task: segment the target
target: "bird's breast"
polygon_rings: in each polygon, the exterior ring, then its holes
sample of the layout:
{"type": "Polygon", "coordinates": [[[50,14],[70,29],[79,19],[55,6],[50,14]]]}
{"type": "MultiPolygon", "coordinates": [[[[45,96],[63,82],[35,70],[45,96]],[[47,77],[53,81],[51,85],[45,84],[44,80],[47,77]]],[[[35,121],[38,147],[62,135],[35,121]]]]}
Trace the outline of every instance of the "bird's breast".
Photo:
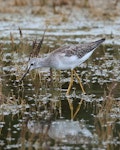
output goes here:
{"type": "Polygon", "coordinates": [[[52,59],[52,64],[53,68],[57,69],[58,70],[63,70],[72,69],[76,67],[78,64],[79,66],[79,61],[77,56],[75,55],[73,56],[69,56],[71,57],[65,56],[57,56],[53,58],[55,59],[52,59]]]}

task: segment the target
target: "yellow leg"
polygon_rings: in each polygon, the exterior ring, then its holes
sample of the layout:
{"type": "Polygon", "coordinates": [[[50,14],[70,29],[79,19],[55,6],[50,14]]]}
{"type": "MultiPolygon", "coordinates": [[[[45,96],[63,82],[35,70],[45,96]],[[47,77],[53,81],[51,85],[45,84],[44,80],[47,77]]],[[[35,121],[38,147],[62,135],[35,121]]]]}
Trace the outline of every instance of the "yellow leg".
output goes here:
{"type": "Polygon", "coordinates": [[[71,114],[71,120],[74,120],[76,116],[80,110],[83,100],[82,98],[78,105],[75,111],[75,114],[74,111],[74,107],[72,102],[73,100],[68,97],[67,98],[68,102],[71,114]]]}
{"type": "Polygon", "coordinates": [[[71,99],[67,97],[68,102],[71,114],[71,118],[73,121],[73,106],[72,99],[71,99]]]}
{"type": "Polygon", "coordinates": [[[83,100],[82,98],[81,101],[80,101],[76,110],[73,116],[73,118],[74,120],[76,116],[80,110],[83,100]]]}
{"type": "Polygon", "coordinates": [[[74,69],[74,73],[77,78],[78,81],[82,90],[83,94],[87,94],[86,93],[84,89],[79,76],[78,75],[74,69]]]}
{"type": "Polygon", "coordinates": [[[69,95],[71,88],[73,84],[73,70],[71,70],[71,77],[69,85],[67,90],[66,95],[69,95]]]}
{"type": "Polygon", "coordinates": [[[53,71],[50,67],[50,80],[52,84],[53,82],[53,71]]]}

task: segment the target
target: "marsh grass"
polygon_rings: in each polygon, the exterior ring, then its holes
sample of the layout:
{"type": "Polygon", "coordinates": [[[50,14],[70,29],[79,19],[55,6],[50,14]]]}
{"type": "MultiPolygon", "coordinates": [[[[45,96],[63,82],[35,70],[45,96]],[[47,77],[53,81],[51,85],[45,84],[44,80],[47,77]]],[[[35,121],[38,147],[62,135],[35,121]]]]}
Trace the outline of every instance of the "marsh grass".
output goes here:
{"type": "MultiPolygon", "coordinates": [[[[71,92],[72,97],[65,97],[66,89],[68,85],[68,79],[69,73],[63,72],[58,72],[54,70],[51,75],[50,70],[46,73],[42,73],[37,71],[33,71],[29,73],[23,81],[19,85],[18,81],[21,77],[27,64],[28,59],[26,61],[26,57],[29,58],[30,54],[32,50],[32,42],[25,38],[23,33],[19,27],[19,37],[16,44],[16,40],[12,32],[10,35],[10,44],[0,44],[0,52],[1,54],[0,59],[1,63],[1,67],[8,66],[12,66],[12,68],[15,68],[15,71],[8,70],[8,71],[1,70],[0,94],[0,98],[2,99],[0,107],[0,120],[3,124],[1,130],[1,137],[3,134],[6,139],[8,146],[14,146],[11,142],[16,143],[16,147],[21,147],[22,149],[34,147],[34,148],[39,149],[45,148],[55,144],[59,146],[59,144],[52,140],[48,137],[47,132],[49,128],[50,123],[54,120],[62,119],[66,118],[70,120],[79,120],[84,117],[86,112],[88,116],[94,116],[94,121],[90,124],[94,125],[93,129],[99,140],[97,141],[101,147],[108,147],[109,150],[110,143],[117,134],[116,141],[119,136],[116,130],[116,122],[119,118],[115,116],[119,114],[118,109],[120,105],[119,101],[116,101],[114,90],[116,90],[117,86],[116,82],[113,82],[113,79],[118,79],[118,74],[117,69],[119,68],[118,64],[115,60],[111,59],[112,64],[109,61],[109,53],[98,62],[98,58],[94,60],[94,64],[95,68],[90,66],[88,62],[88,66],[87,64],[89,70],[85,76],[86,71],[82,70],[84,72],[82,76],[84,82],[84,78],[90,79],[95,82],[92,85],[88,82],[87,88],[90,87],[93,93],[93,98],[91,95],[91,101],[89,100],[90,95],[89,94],[85,97],[81,97],[80,90],[76,81],[75,82],[74,87],[71,92]],[[101,94],[102,100],[98,100],[101,99],[95,95],[94,88],[94,84],[97,82],[103,89],[101,94]],[[115,70],[116,74],[110,74],[107,72],[107,81],[103,82],[106,78],[106,77],[96,73],[97,70],[104,71],[109,70],[115,70]],[[8,52],[11,54],[7,59],[4,54],[8,52]],[[16,132],[16,137],[14,136],[12,132],[16,132]],[[4,135],[4,129],[8,134],[4,135]],[[98,76],[96,80],[92,77],[98,76]],[[109,77],[111,78],[111,82],[109,82],[109,77]],[[11,141],[14,137],[15,141],[11,141]],[[6,46],[6,51],[3,50],[6,46]],[[9,58],[9,63],[6,62],[9,58]],[[6,129],[3,128],[7,125],[6,129]],[[112,83],[112,85],[109,84],[112,83]]],[[[107,47],[102,47],[104,52],[107,47]]],[[[40,54],[44,52],[41,48],[40,54]]],[[[81,70],[76,73],[80,74],[81,70]]],[[[44,50],[45,46],[42,47],[44,50]]]]}
{"type": "Polygon", "coordinates": [[[97,108],[98,112],[95,118],[95,122],[96,132],[98,136],[99,140],[100,142],[101,140],[101,148],[102,146],[103,142],[107,150],[108,149],[114,149],[118,147],[117,144],[115,144],[117,141],[118,137],[120,137],[120,136],[116,137],[113,135],[118,134],[119,130],[117,130],[116,125],[115,126],[117,120],[118,120],[120,114],[118,109],[116,108],[120,106],[120,105],[119,101],[116,101],[114,97],[114,90],[116,89],[117,85],[118,84],[113,82],[112,84],[108,86],[108,90],[107,94],[105,93],[103,102],[98,106],[101,106],[97,108]],[[117,114],[118,116],[118,117],[116,116],[117,114]]]}
{"type": "Polygon", "coordinates": [[[12,33],[10,33],[10,39],[11,43],[9,44],[4,44],[6,45],[1,44],[0,49],[1,54],[0,56],[1,64],[1,68],[8,65],[9,62],[9,65],[13,68],[17,68],[15,70],[14,72],[14,69],[13,69],[13,71],[12,71],[8,69],[8,71],[3,71],[5,70],[1,69],[0,82],[0,89],[1,101],[2,103],[0,104],[4,104],[4,103],[9,105],[13,104],[11,105],[15,104],[14,105],[18,104],[22,105],[24,103],[23,101],[19,99],[19,103],[18,101],[15,97],[13,93],[12,92],[7,94],[7,96],[3,96],[2,91],[3,91],[2,89],[4,88],[2,88],[4,84],[2,81],[2,78],[9,78],[9,80],[13,80],[12,79],[15,75],[15,78],[20,75],[22,72],[20,71],[22,71],[19,65],[22,63],[18,61],[17,61],[21,56],[22,54],[23,56],[23,51],[25,51],[29,49],[30,45],[28,47],[28,43],[23,39],[22,38],[22,32],[19,28],[20,38],[19,42],[17,45],[15,42],[14,37],[12,33]],[[8,47],[8,51],[9,55],[7,56],[4,55],[4,47],[8,46],[6,47],[8,47]],[[17,71],[18,73],[19,75],[17,75],[17,71]],[[21,53],[20,55],[18,54],[21,53]],[[12,99],[9,98],[11,97],[12,99]],[[7,61],[8,59],[8,63],[7,61]],[[15,72],[16,70],[16,74],[15,72]]]}

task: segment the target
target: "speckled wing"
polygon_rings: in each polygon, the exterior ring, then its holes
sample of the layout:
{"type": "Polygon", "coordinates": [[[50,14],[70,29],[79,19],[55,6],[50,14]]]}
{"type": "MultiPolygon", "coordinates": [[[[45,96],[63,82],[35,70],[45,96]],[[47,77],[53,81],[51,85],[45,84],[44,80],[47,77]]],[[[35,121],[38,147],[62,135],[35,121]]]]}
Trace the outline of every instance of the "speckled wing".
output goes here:
{"type": "Polygon", "coordinates": [[[52,53],[56,53],[62,56],[65,56],[70,57],[75,55],[79,58],[83,57],[84,55],[91,51],[96,49],[105,39],[103,39],[93,42],[85,44],[81,44],[71,45],[64,46],[59,48],[52,53]]]}

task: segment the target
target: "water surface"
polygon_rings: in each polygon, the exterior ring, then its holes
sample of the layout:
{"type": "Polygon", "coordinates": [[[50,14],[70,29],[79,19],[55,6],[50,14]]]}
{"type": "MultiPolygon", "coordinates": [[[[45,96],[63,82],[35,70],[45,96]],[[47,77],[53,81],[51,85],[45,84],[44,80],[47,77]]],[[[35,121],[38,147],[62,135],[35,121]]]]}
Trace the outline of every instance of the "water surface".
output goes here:
{"type": "Polygon", "coordinates": [[[17,83],[25,71],[29,55],[32,48],[32,41],[35,39],[40,40],[46,27],[45,21],[45,17],[35,17],[32,19],[29,17],[12,17],[9,15],[2,15],[6,20],[1,22],[0,29],[0,54],[1,52],[0,61],[0,109],[0,145],[1,149],[55,149],[114,149],[118,149],[120,145],[120,134],[119,136],[120,128],[120,94],[119,92],[120,88],[119,84],[120,78],[119,72],[120,68],[119,56],[120,48],[120,43],[117,22],[113,29],[110,22],[105,23],[101,21],[94,22],[93,20],[89,21],[79,22],[80,21],[70,23],[70,22],[57,25],[49,25],[48,27],[40,54],[47,53],[55,49],[64,44],[74,44],[80,42],[87,42],[96,40],[106,36],[106,41],[100,46],[88,60],[76,69],[77,72],[81,77],[83,85],[87,94],[83,95],[79,86],[78,81],[74,78],[74,83],[70,93],[70,97],[66,97],[66,93],[70,78],[70,71],[63,71],[59,72],[53,69],[53,80],[51,83],[51,78],[50,71],[40,70],[30,72],[24,79],[22,83],[17,83]],[[23,35],[20,38],[18,27],[21,27],[23,35]]]}

